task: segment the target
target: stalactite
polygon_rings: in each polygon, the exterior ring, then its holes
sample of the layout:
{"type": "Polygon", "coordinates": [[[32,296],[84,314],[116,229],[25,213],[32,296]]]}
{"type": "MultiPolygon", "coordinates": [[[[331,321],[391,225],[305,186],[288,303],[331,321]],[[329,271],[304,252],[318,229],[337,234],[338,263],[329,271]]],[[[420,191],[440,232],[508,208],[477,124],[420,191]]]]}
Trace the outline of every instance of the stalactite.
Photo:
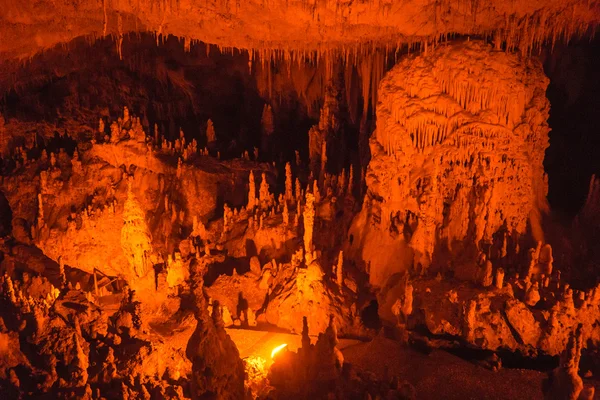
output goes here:
{"type": "Polygon", "coordinates": [[[293,187],[293,180],[291,166],[289,162],[287,162],[285,168],[285,199],[285,203],[290,202],[292,201],[294,196],[293,187]]]}
{"type": "Polygon", "coordinates": [[[124,34],[123,33],[123,26],[122,17],[120,13],[118,15],[117,26],[118,30],[117,43],[117,52],[119,56],[119,59],[121,60],[123,59],[122,48],[124,34]]]}
{"type": "Polygon", "coordinates": [[[105,37],[107,33],[107,27],[108,21],[106,4],[107,0],[102,0],[103,12],[103,37],[105,37]]]}

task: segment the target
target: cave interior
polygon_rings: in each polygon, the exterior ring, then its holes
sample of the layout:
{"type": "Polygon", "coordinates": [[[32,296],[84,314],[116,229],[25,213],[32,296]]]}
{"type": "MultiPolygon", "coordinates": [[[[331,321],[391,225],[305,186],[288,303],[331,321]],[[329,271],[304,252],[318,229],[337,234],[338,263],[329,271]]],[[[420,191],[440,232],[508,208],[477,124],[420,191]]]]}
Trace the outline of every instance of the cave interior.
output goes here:
{"type": "Polygon", "coordinates": [[[8,399],[539,399],[593,399],[600,384],[600,209],[600,2],[593,0],[549,0],[545,2],[393,0],[149,0],[51,0],[28,1],[2,0],[0,6],[0,337],[0,397],[8,399]]]}

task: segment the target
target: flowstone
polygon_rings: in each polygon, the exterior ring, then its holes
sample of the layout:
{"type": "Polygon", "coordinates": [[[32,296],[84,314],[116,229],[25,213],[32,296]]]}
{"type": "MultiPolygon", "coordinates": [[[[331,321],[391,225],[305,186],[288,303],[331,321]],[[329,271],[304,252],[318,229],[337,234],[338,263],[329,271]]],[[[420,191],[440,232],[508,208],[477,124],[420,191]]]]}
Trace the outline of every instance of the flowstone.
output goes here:
{"type": "Polygon", "coordinates": [[[530,226],[536,240],[544,240],[538,216],[547,209],[546,199],[547,184],[542,163],[548,143],[548,119],[549,104],[544,94],[549,81],[544,75],[541,63],[536,60],[494,50],[492,46],[480,41],[465,41],[439,47],[435,50],[401,60],[380,83],[376,130],[370,139],[371,157],[366,176],[367,191],[362,211],[357,217],[350,232],[354,238],[352,247],[370,267],[371,284],[382,286],[392,274],[413,268],[415,273],[425,273],[433,264],[446,269],[447,261],[465,253],[474,259],[478,252],[503,243],[492,241],[501,232],[513,246],[530,226]],[[384,245],[389,251],[380,252],[384,245]]]}

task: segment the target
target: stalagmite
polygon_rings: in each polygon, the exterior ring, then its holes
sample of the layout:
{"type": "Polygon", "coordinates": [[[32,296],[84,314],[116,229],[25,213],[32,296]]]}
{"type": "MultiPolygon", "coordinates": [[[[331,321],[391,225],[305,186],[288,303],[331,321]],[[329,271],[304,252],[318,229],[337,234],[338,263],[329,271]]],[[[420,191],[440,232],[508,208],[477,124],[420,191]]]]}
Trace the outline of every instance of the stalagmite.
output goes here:
{"type": "Polygon", "coordinates": [[[176,176],[177,178],[181,178],[182,170],[182,159],[180,158],[178,158],[178,160],[176,172],[176,176]]]}
{"type": "Polygon", "coordinates": [[[259,190],[259,200],[261,209],[265,210],[270,208],[271,204],[271,197],[270,188],[266,178],[266,174],[263,171],[261,178],[261,182],[259,190]]]}
{"type": "Polygon", "coordinates": [[[127,106],[126,105],[123,109],[123,124],[127,124],[125,123],[129,122],[130,117],[129,110],[127,106]]]}
{"type": "Polygon", "coordinates": [[[244,369],[237,348],[225,330],[220,304],[213,302],[212,315],[209,315],[205,295],[203,289],[203,283],[200,266],[193,267],[191,278],[193,295],[195,303],[195,317],[197,321],[196,327],[188,342],[185,354],[192,364],[190,387],[192,399],[203,399],[208,392],[216,398],[229,399],[244,398],[244,369]]]}
{"type": "Polygon", "coordinates": [[[324,175],[326,171],[327,161],[327,141],[323,140],[322,144],[321,155],[321,167],[320,169],[321,175],[324,175]]]}
{"type": "Polygon", "coordinates": [[[565,351],[561,354],[560,365],[549,374],[549,379],[544,389],[544,399],[549,400],[560,399],[577,400],[584,389],[584,385],[582,380],[578,373],[583,343],[583,330],[580,323],[569,337],[569,340],[565,351]]]}
{"type": "Polygon", "coordinates": [[[353,190],[354,176],[353,167],[354,166],[350,165],[350,169],[349,173],[348,184],[347,192],[348,196],[352,196],[353,194],[353,190]]]}
{"type": "Polygon", "coordinates": [[[146,258],[148,254],[152,253],[151,236],[149,229],[146,223],[145,216],[140,204],[132,190],[133,178],[128,178],[128,186],[127,199],[124,205],[123,214],[123,225],[121,231],[121,246],[125,254],[127,254],[132,276],[141,277],[145,275],[150,267],[147,262],[146,258]]]}
{"type": "Polygon", "coordinates": [[[405,322],[412,313],[413,309],[413,292],[414,288],[410,281],[406,279],[402,304],[402,312],[405,322]]]}
{"type": "Polygon", "coordinates": [[[343,285],[343,251],[340,250],[338,257],[338,260],[336,270],[336,280],[337,286],[341,288],[343,285]]]}
{"type": "Polygon", "coordinates": [[[79,157],[79,153],[77,149],[77,147],[74,151],[72,160],[71,161],[73,173],[76,174],[80,175],[83,173],[81,160],[80,162],[79,157]]]}
{"type": "Polygon", "coordinates": [[[216,134],[213,123],[211,119],[210,118],[207,122],[206,135],[207,142],[208,144],[215,143],[217,139],[216,134]]]}
{"type": "Polygon", "coordinates": [[[40,228],[44,226],[44,209],[43,205],[42,194],[40,193],[37,198],[38,198],[38,209],[37,222],[37,226],[40,228]]]}
{"type": "Polygon", "coordinates": [[[320,194],[317,180],[313,181],[313,194],[314,200],[317,204],[318,203],[321,201],[321,196],[320,194]]]}
{"type": "Polygon", "coordinates": [[[492,264],[490,260],[486,260],[484,264],[484,266],[481,272],[482,276],[481,279],[481,285],[484,287],[488,287],[492,285],[493,281],[493,268],[492,264]]]}
{"type": "Polygon", "coordinates": [[[17,300],[16,297],[12,280],[6,273],[4,276],[4,280],[3,284],[4,290],[5,295],[12,304],[16,304],[17,300]]]}
{"type": "Polygon", "coordinates": [[[553,271],[553,263],[552,248],[549,244],[545,244],[541,249],[538,261],[540,265],[541,272],[547,275],[551,275],[553,271]]]}
{"type": "Polygon", "coordinates": [[[536,305],[539,301],[541,297],[540,298],[539,287],[538,282],[535,282],[529,289],[526,294],[525,297],[524,302],[528,305],[532,307],[536,305]]]}
{"type": "Polygon", "coordinates": [[[227,204],[224,204],[223,223],[223,228],[224,232],[229,230],[233,214],[230,208],[227,204]]]}
{"type": "Polygon", "coordinates": [[[306,192],[306,201],[303,213],[304,230],[303,239],[305,253],[308,254],[312,253],[313,245],[313,238],[314,218],[315,214],[314,203],[314,197],[311,192],[306,192]]]}
{"type": "Polygon", "coordinates": [[[65,287],[66,285],[66,276],[65,272],[64,263],[62,256],[59,256],[58,262],[59,264],[59,275],[60,279],[61,287],[65,287]]]}
{"type": "Polygon", "coordinates": [[[495,285],[497,289],[502,289],[503,285],[504,277],[504,271],[502,268],[498,268],[496,271],[495,281],[495,285]]]}
{"type": "Polygon", "coordinates": [[[286,201],[284,201],[283,206],[283,210],[282,214],[283,222],[284,226],[289,226],[289,211],[288,206],[286,201]]]}
{"type": "Polygon", "coordinates": [[[300,203],[301,205],[302,199],[302,190],[299,179],[297,177],[295,180],[295,201],[299,208],[300,203]]]}
{"type": "Polygon", "coordinates": [[[256,189],[254,175],[253,171],[250,171],[249,178],[248,200],[247,209],[251,212],[253,211],[255,206],[256,206],[257,201],[256,200],[256,189]]]}

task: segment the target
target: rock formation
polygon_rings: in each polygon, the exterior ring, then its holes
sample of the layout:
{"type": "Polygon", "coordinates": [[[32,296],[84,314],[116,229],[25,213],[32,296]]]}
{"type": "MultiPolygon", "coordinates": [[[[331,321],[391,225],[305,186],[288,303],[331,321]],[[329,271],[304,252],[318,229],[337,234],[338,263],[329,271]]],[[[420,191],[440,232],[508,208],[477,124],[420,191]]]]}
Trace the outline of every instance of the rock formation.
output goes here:
{"type": "Polygon", "coordinates": [[[582,393],[584,386],[582,379],[578,373],[581,356],[583,337],[582,325],[578,325],[569,337],[569,341],[565,350],[561,355],[559,368],[558,367],[550,373],[544,389],[545,395],[545,399],[567,399],[571,400],[584,399],[594,399],[594,388],[588,388],[585,393],[582,393]]]}
{"type": "MultiPolygon", "coordinates": [[[[534,234],[542,241],[539,215],[546,210],[545,196],[546,190],[542,161],[548,142],[547,120],[549,105],[544,93],[548,82],[538,61],[496,51],[484,42],[467,41],[438,46],[434,51],[405,58],[392,69],[381,82],[377,112],[377,128],[370,142],[372,154],[366,177],[368,190],[361,215],[356,222],[355,244],[360,245],[363,258],[371,264],[371,283],[382,286],[392,273],[410,268],[421,273],[437,262],[444,265],[448,254],[456,255],[491,247],[495,233],[506,231],[514,243],[527,231],[528,223],[534,234]],[[382,242],[406,255],[401,261],[393,263],[375,250],[382,242]]],[[[469,273],[457,268],[456,273],[468,279],[469,273]]]]}
{"type": "Polygon", "coordinates": [[[114,35],[121,40],[127,33],[148,31],[157,35],[156,43],[169,34],[181,38],[182,46],[191,39],[200,40],[226,48],[234,47],[264,51],[295,48],[299,50],[332,49],[335,45],[362,48],[361,43],[371,43],[394,46],[408,41],[419,42],[454,34],[491,35],[499,41],[506,42],[510,49],[518,48],[526,50],[540,46],[546,40],[556,40],[563,35],[569,37],[586,32],[589,26],[598,23],[598,7],[595,3],[553,0],[547,3],[509,3],[494,1],[489,8],[464,8],[462,4],[450,3],[436,6],[428,1],[419,1],[413,4],[367,1],[359,3],[317,3],[275,1],[268,6],[257,0],[251,0],[240,4],[220,3],[213,8],[205,8],[203,4],[190,1],[182,2],[175,7],[138,7],[134,4],[85,1],[77,6],[70,3],[56,4],[44,1],[36,7],[13,1],[7,2],[2,37],[11,38],[0,47],[0,52],[13,56],[29,56],[34,52],[68,41],[77,36],[95,34],[100,37],[114,35]],[[52,9],[59,18],[52,19],[38,9],[52,9]],[[268,27],[277,25],[276,34],[268,27]],[[169,16],[169,24],[165,20],[165,11],[169,16]]]}
{"type": "Polygon", "coordinates": [[[203,289],[203,282],[200,269],[197,265],[192,274],[192,288],[196,305],[195,317],[198,323],[187,345],[186,354],[192,363],[191,389],[192,399],[214,398],[231,399],[239,399],[244,397],[244,367],[236,347],[225,331],[221,309],[218,304],[213,304],[212,316],[208,314],[203,289]]]}
{"type": "Polygon", "coordinates": [[[253,210],[256,205],[257,201],[256,194],[256,187],[255,182],[254,175],[253,171],[250,171],[249,176],[248,200],[247,207],[248,210],[253,210]]]}
{"type": "Polygon", "coordinates": [[[303,237],[304,249],[305,253],[309,255],[307,259],[307,265],[312,258],[313,244],[314,215],[314,197],[312,193],[308,192],[306,194],[306,203],[304,207],[303,213],[304,223],[304,232],[303,237]]]}
{"type": "Polygon", "coordinates": [[[128,259],[131,269],[137,277],[143,277],[152,266],[150,256],[152,252],[152,248],[151,244],[152,240],[148,229],[143,211],[132,190],[132,181],[129,179],[128,186],[127,200],[124,205],[123,218],[123,227],[121,231],[121,246],[128,259]]]}
{"type": "Polygon", "coordinates": [[[206,138],[207,144],[213,144],[215,143],[217,139],[216,134],[212,120],[209,119],[207,122],[206,134],[206,138]]]}

